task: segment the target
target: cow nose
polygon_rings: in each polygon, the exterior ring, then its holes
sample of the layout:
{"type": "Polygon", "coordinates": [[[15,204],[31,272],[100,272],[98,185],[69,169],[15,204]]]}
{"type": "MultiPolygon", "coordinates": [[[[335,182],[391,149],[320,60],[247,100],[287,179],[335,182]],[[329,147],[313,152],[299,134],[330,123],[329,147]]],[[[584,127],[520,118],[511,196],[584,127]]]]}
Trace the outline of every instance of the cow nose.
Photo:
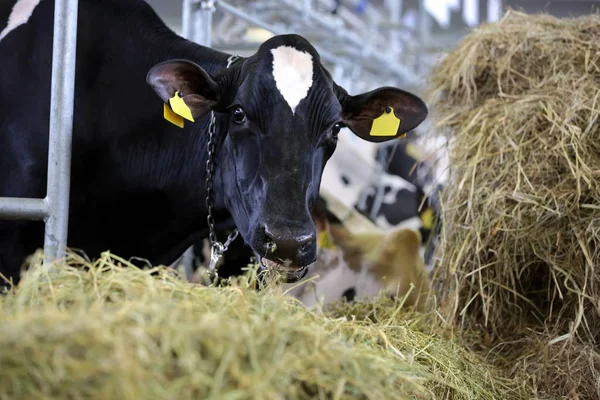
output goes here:
{"type": "Polygon", "coordinates": [[[290,261],[294,263],[302,263],[303,260],[310,251],[311,245],[315,240],[315,232],[296,233],[287,229],[283,231],[277,230],[272,227],[266,226],[264,228],[264,232],[267,239],[267,253],[284,261],[290,261]]]}

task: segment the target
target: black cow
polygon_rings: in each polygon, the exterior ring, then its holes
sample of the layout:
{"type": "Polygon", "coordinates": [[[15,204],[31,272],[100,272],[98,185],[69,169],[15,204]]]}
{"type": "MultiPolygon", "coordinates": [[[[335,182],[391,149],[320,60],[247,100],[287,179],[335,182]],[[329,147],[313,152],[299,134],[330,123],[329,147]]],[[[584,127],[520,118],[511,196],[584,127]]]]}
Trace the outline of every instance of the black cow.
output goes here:
{"type": "MultiPolygon", "coordinates": [[[[364,140],[375,142],[391,140],[418,126],[427,116],[426,104],[416,96],[396,88],[387,87],[352,96],[336,84],[320,61],[318,52],[303,37],[294,34],[271,37],[249,58],[239,58],[229,65],[230,55],[186,41],[168,28],[144,0],[79,0],[79,10],[69,231],[68,246],[84,250],[92,258],[107,249],[124,257],[142,257],[154,264],[169,264],[199,238],[208,236],[206,188],[209,123],[214,114],[214,205],[212,213],[217,231],[237,227],[244,241],[249,244],[267,266],[281,270],[296,278],[316,257],[315,228],[309,212],[317,198],[323,169],[336,146],[338,130],[344,125],[364,140]],[[370,136],[373,121],[383,115],[388,120],[393,114],[401,120],[399,128],[383,132],[389,136],[370,136]],[[187,109],[189,121],[181,129],[162,115],[176,105],[170,100],[184,103],[181,114],[187,109]]],[[[46,185],[54,0],[44,0],[31,11],[26,8],[35,2],[20,0],[10,17],[3,6],[0,20],[10,20],[0,44],[0,196],[44,198],[46,185]]],[[[0,272],[18,282],[19,268],[25,256],[42,245],[43,224],[29,221],[0,221],[0,272]]]]}

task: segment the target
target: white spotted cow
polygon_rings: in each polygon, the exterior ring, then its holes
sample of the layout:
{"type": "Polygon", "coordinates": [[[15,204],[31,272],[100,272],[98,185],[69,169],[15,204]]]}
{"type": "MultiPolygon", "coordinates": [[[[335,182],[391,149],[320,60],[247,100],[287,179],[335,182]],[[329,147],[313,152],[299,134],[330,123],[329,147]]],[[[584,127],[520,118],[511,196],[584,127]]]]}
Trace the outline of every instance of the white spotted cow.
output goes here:
{"type": "Polygon", "coordinates": [[[338,148],[338,152],[334,154],[324,171],[321,193],[327,191],[349,209],[355,209],[382,229],[408,228],[420,231],[423,241],[420,251],[425,260],[428,269],[432,269],[432,256],[437,241],[439,204],[438,195],[444,181],[438,177],[433,160],[428,158],[428,152],[422,151],[422,144],[415,140],[401,142],[392,146],[381,147],[358,144],[359,148],[354,147],[355,141],[339,134],[341,138],[338,148]]]}
{"type": "Polygon", "coordinates": [[[402,305],[420,311],[428,311],[431,304],[431,283],[419,250],[421,246],[421,238],[418,230],[402,227],[396,227],[389,230],[369,230],[363,229],[359,232],[353,232],[339,219],[323,207],[316,206],[313,215],[319,238],[319,246],[316,261],[305,278],[294,284],[283,284],[285,293],[298,299],[307,307],[326,308],[328,304],[344,299],[348,301],[369,301],[380,295],[386,295],[400,300],[402,305]]]}

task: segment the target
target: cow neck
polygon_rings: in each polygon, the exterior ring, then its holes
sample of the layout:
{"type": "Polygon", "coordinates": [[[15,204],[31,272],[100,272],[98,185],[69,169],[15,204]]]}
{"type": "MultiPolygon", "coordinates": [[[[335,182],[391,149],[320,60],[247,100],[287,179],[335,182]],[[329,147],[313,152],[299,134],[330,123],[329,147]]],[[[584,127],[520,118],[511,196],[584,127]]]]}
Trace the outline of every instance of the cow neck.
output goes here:
{"type": "MultiPolygon", "coordinates": [[[[213,185],[214,181],[214,169],[216,153],[215,149],[216,133],[216,120],[214,111],[210,112],[210,121],[208,129],[209,137],[207,147],[207,163],[206,186],[206,195],[207,221],[209,229],[209,237],[211,248],[211,252],[208,271],[212,274],[210,286],[215,283],[218,276],[217,264],[224,252],[226,252],[229,246],[237,237],[239,233],[237,227],[229,234],[224,244],[218,241],[216,236],[214,219],[213,215],[214,195],[213,185]]],[[[240,57],[236,55],[231,55],[227,60],[226,68],[228,68],[240,57]]]]}

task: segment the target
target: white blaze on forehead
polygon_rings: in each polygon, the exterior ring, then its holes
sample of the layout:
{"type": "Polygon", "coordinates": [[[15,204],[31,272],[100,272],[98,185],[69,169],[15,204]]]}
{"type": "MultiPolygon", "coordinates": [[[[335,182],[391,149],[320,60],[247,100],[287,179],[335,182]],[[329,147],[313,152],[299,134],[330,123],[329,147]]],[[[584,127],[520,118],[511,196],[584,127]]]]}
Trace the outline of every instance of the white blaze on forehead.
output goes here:
{"type": "Polygon", "coordinates": [[[21,25],[25,24],[31,16],[35,7],[39,4],[41,0],[18,0],[13,7],[12,12],[8,20],[7,25],[4,30],[0,34],[0,41],[13,30],[21,25]]]}
{"type": "Polygon", "coordinates": [[[301,100],[306,97],[313,82],[313,62],[312,57],[309,53],[303,52],[289,46],[281,46],[271,50],[273,57],[273,76],[277,87],[283,97],[290,107],[293,113],[301,100]]]}

